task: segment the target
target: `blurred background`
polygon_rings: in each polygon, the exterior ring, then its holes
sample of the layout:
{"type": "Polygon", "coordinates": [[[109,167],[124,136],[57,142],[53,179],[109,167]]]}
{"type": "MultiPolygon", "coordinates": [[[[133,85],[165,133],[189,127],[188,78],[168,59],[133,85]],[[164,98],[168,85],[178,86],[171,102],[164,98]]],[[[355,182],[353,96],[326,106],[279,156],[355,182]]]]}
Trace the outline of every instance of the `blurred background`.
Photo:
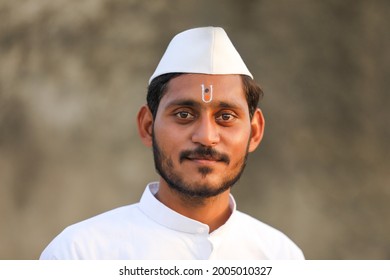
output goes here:
{"type": "Polygon", "coordinates": [[[0,259],[37,259],[44,248],[66,226],[113,208],[137,202],[147,183],[157,179],[150,150],[144,147],[138,137],[135,120],[138,109],[145,101],[147,82],[172,36],[188,28],[211,25],[223,26],[266,94],[260,105],[266,117],[266,132],[261,147],[250,156],[246,171],[234,191],[239,209],[283,231],[301,247],[308,259],[390,259],[390,127],[389,98],[390,35],[389,28],[390,2],[355,0],[240,1],[168,0],[152,1],[130,0],[54,0],[14,1],[0,0],[0,259]]]}

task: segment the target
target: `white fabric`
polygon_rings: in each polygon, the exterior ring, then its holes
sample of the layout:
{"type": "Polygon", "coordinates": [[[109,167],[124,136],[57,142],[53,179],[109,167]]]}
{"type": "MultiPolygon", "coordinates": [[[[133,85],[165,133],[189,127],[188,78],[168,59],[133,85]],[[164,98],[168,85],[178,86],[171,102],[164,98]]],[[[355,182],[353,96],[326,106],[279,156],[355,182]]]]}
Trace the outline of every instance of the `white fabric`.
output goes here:
{"type": "Polygon", "coordinates": [[[300,249],[289,239],[285,235],[273,228],[251,217],[236,210],[236,203],[231,195],[230,204],[233,213],[225,224],[210,234],[208,226],[197,221],[188,218],[170,209],[156,199],[154,195],[158,190],[158,183],[151,183],[147,187],[139,203],[115,209],[71,226],[67,228],[50,243],[41,255],[41,259],[136,259],[140,260],[155,259],[281,259],[304,259],[303,255],[300,249]]]}
{"type": "Polygon", "coordinates": [[[248,69],[223,28],[217,27],[202,27],[188,30],[180,33],[173,38],[169,44],[163,56],[154,73],[150,78],[149,83],[156,77],[163,74],[176,72],[183,73],[221,74],[243,74],[249,76],[253,79],[252,75],[248,69]]]}

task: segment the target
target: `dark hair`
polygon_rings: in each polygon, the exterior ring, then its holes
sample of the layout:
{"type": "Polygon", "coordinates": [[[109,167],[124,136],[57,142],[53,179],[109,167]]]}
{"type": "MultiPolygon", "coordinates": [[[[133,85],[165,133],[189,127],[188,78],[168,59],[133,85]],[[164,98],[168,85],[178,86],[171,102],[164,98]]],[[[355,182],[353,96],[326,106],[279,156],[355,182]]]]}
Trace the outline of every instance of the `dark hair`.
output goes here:
{"type": "MultiPolygon", "coordinates": [[[[147,95],[147,104],[152,113],[153,117],[155,119],[160,101],[164,95],[167,89],[169,81],[174,78],[183,74],[184,73],[167,73],[169,74],[164,74],[157,77],[152,80],[148,88],[147,95]]],[[[251,119],[258,105],[259,100],[263,97],[263,92],[260,86],[252,79],[248,76],[244,75],[241,75],[249,111],[250,117],[251,119]]]]}

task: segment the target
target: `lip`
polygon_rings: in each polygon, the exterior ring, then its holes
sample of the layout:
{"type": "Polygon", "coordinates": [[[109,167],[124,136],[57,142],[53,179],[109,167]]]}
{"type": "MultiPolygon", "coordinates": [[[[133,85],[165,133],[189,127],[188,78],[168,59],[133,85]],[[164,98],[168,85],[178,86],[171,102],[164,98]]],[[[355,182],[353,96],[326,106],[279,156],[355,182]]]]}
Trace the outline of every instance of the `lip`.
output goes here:
{"type": "Polygon", "coordinates": [[[197,164],[206,165],[210,165],[218,163],[222,162],[221,161],[213,159],[203,158],[185,158],[189,161],[197,164]]]}
{"type": "Polygon", "coordinates": [[[216,149],[209,147],[203,147],[199,146],[194,149],[190,150],[184,150],[180,152],[179,159],[180,162],[187,161],[187,160],[194,163],[201,164],[206,164],[211,165],[209,164],[223,163],[227,165],[229,165],[230,160],[228,155],[224,153],[220,152],[219,153],[216,149]]]}

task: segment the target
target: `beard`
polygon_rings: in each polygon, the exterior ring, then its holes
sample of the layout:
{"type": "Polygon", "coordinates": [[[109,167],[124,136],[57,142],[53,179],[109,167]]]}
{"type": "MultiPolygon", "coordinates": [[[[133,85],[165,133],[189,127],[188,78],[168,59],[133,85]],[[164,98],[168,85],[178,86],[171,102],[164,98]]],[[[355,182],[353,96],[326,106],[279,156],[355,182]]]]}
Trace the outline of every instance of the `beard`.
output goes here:
{"type": "MultiPolygon", "coordinates": [[[[207,198],[215,197],[231,188],[240,178],[245,168],[248,156],[249,142],[248,142],[245,153],[241,159],[232,166],[232,170],[229,175],[225,173],[220,175],[221,181],[213,186],[207,183],[196,182],[191,182],[181,175],[175,169],[173,161],[171,157],[165,154],[158,144],[153,133],[152,139],[155,168],[158,173],[167,183],[170,188],[187,200],[195,202],[196,201],[201,202],[207,198]]],[[[228,166],[231,164],[229,156],[223,153],[221,153],[210,147],[200,146],[195,149],[182,151],[179,155],[179,165],[184,161],[196,156],[197,157],[211,159],[222,162],[228,166]]],[[[199,167],[197,171],[201,174],[202,178],[206,178],[209,174],[213,172],[213,169],[209,167],[199,167]]]]}

